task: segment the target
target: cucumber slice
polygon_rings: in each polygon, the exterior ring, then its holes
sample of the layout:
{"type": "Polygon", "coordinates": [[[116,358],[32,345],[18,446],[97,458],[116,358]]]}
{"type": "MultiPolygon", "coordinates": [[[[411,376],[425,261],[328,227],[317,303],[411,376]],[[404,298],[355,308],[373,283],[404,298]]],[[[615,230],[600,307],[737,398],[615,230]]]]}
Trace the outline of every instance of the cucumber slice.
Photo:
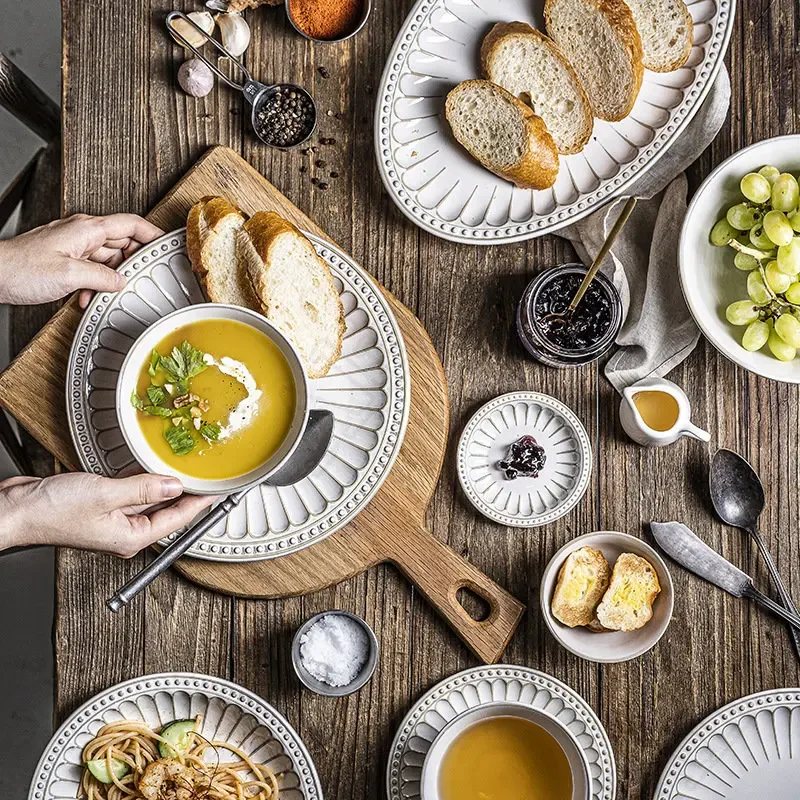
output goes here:
{"type": "Polygon", "coordinates": [[[187,719],[174,721],[163,728],[159,735],[169,743],[159,742],[158,749],[162,758],[174,758],[177,753],[184,754],[189,748],[191,741],[190,735],[195,729],[195,719],[187,719]]]}
{"type": "Polygon", "coordinates": [[[110,784],[114,783],[111,772],[118,781],[130,772],[130,768],[128,764],[120,760],[112,758],[110,759],[111,771],[110,773],[108,766],[109,762],[105,759],[97,759],[86,762],[86,766],[91,774],[100,782],[104,784],[110,784]]]}

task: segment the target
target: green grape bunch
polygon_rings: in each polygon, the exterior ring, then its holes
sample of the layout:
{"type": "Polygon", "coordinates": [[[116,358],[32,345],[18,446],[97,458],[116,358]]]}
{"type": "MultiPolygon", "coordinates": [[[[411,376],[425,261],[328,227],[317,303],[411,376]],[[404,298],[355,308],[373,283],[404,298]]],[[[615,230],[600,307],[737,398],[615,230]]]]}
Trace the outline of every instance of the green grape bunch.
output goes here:
{"type": "Polygon", "coordinates": [[[730,247],[736,251],[733,260],[734,267],[747,273],[746,288],[748,298],[733,302],[727,308],[725,314],[729,323],[745,328],[741,342],[744,349],[753,352],[766,347],[779,361],[792,361],[800,348],[800,231],[800,187],[795,176],[770,165],[742,177],[740,189],[744,199],[727,210],[726,215],[715,224],[710,233],[710,241],[714,246],[730,247]]]}

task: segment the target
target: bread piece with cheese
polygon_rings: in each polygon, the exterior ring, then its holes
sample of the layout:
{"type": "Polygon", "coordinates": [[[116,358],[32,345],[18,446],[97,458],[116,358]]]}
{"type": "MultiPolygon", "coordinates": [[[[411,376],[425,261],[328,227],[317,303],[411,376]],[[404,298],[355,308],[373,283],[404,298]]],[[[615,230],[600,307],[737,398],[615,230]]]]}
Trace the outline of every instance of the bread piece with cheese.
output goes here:
{"type": "Polygon", "coordinates": [[[546,0],[544,10],[547,32],[561,49],[574,68],[587,95],[595,116],[605,120],[617,121],[626,117],[632,109],[641,87],[644,71],[642,41],[630,9],[623,0],[546,0]]]}
{"type": "Polygon", "coordinates": [[[610,569],[607,560],[601,551],[586,545],[570,552],[560,570],[556,587],[552,598],[551,609],[555,618],[569,627],[590,625],[595,617],[595,611],[609,584],[610,569]]]}
{"type": "Polygon", "coordinates": [[[597,608],[597,619],[603,627],[610,630],[629,631],[637,630],[649,622],[653,614],[653,604],[661,589],[656,570],[646,559],[631,553],[623,553],[618,558],[614,566],[609,586],[597,608]]]}
{"type": "Polygon", "coordinates": [[[524,102],[529,103],[536,114],[541,117],[553,139],[559,154],[569,154],[581,151],[591,136],[594,120],[589,101],[577,75],[561,50],[550,38],[524,22],[497,23],[483,41],[481,49],[481,63],[485,77],[499,85],[524,102]]]}
{"type": "Polygon", "coordinates": [[[313,244],[294,225],[273,212],[261,211],[246,221],[236,240],[239,261],[265,314],[292,342],[301,354],[309,377],[318,378],[326,375],[341,353],[345,324],[343,307],[329,267],[317,254],[313,244]]]}
{"type": "Polygon", "coordinates": [[[642,41],[644,67],[657,72],[667,72],[677,69],[685,64],[689,57],[693,42],[693,21],[688,9],[683,0],[625,0],[632,13],[642,41]]]}
{"type": "Polygon", "coordinates": [[[516,97],[501,87],[487,80],[468,80],[459,84],[449,92],[445,106],[446,118],[457,141],[488,170],[524,189],[544,189],[553,185],[558,174],[559,164],[556,146],[542,119],[516,97]]]}

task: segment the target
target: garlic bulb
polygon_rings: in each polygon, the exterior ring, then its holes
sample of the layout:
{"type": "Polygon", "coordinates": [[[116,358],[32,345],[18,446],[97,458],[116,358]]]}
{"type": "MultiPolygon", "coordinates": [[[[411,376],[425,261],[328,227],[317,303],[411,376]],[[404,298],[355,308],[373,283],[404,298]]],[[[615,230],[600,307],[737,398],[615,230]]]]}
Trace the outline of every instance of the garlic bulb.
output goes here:
{"type": "Polygon", "coordinates": [[[214,81],[214,77],[212,71],[204,62],[197,58],[193,58],[186,61],[181,65],[178,71],[178,82],[182,89],[188,94],[195,97],[203,97],[210,93],[213,87],[214,81]]]}
{"type": "Polygon", "coordinates": [[[251,36],[249,25],[241,14],[235,13],[217,14],[215,19],[220,31],[223,45],[231,55],[237,58],[243,54],[249,45],[251,36]]]}
{"type": "MultiPolygon", "coordinates": [[[[171,24],[175,31],[181,35],[188,43],[198,48],[203,46],[207,41],[205,37],[196,30],[193,26],[182,19],[176,19],[171,24]]],[[[213,33],[215,25],[214,19],[211,13],[207,11],[195,11],[185,15],[190,19],[202,30],[210,35],[213,33]]]]}

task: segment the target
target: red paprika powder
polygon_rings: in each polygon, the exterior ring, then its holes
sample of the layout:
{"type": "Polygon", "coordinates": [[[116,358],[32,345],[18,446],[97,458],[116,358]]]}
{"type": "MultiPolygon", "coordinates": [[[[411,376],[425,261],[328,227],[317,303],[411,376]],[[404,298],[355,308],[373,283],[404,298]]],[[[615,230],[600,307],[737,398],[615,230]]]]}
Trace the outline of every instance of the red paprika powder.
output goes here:
{"type": "Polygon", "coordinates": [[[299,29],[313,39],[330,40],[342,38],[353,32],[363,17],[365,0],[289,0],[289,12],[293,22],[299,29]]]}

